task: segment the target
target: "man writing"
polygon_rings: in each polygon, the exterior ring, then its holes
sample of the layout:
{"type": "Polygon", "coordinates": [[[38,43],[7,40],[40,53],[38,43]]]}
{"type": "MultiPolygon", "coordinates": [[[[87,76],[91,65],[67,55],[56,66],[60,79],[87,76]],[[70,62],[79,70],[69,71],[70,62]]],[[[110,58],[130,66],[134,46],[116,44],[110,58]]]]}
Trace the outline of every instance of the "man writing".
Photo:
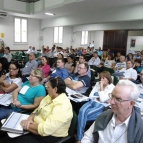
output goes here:
{"type": "Polygon", "coordinates": [[[111,107],[111,110],[108,110],[102,113],[92,125],[89,129],[90,130],[86,131],[81,143],[112,143],[142,143],[143,141],[143,121],[142,121],[139,108],[134,106],[137,99],[138,99],[139,93],[138,87],[132,82],[128,80],[120,80],[118,84],[116,86],[111,94],[109,94],[111,107]]]}

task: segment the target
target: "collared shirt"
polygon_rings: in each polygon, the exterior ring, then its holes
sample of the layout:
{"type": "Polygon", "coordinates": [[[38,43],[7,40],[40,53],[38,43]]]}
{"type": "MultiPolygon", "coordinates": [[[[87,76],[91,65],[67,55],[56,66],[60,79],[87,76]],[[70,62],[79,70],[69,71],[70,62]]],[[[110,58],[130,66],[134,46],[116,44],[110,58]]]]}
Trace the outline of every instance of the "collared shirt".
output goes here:
{"type": "Polygon", "coordinates": [[[63,93],[59,95],[59,96],[52,100],[50,96],[48,95],[42,100],[38,108],[34,110],[35,115],[37,110],[38,111],[39,109],[39,113],[34,117],[34,122],[38,124],[38,133],[42,136],[47,136],[49,135],[57,137],[64,137],[68,135],[68,130],[71,122],[72,116],[73,118],[72,106],[70,102],[65,93],[63,93]]]}
{"type": "Polygon", "coordinates": [[[109,98],[108,94],[111,93],[112,93],[112,92],[114,88],[115,87],[112,83],[106,86],[104,90],[105,91],[100,91],[100,85],[98,81],[95,86],[93,88],[89,96],[89,98],[96,101],[95,98],[96,100],[95,93],[99,93],[98,94],[100,98],[100,101],[103,102],[107,101],[109,98]]]}
{"type": "MultiPolygon", "coordinates": [[[[108,124],[106,128],[102,131],[98,131],[99,135],[99,139],[98,143],[115,143],[113,142],[118,143],[127,143],[127,130],[130,118],[130,116],[122,123],[115,126],[115,116],[114,114],[111,120],[108,124]]],[[[81,143],[94,143],[93,134],[92,135],[94,128],[95,122],[94,122],[89,129],[85,132],[84,136],[81,141],[81,143]]]]}
{"type": "Polygon", "coordinates": [[[120,143],[127,143],[127,130],[130,117],[130,115],[123,123],[116,125],[116,118],[114,114],[111,120],[108,124],[106,128],[102,131],[98,131],[99,135],[99,139],[98,143],[115,143],[113,142],[120,143]]]}
{"type": "Polygon", "coordinates": [[[96,59],[93,57],[89,60],[88,65],[93,65],[98,66],[100,64],[100,60],[98,56],[96,59]]]}
{"type": "Polygon", "coordinates": [[[30,74],[33,69],[38,67],[38,63],[35,59],[31,61],[28,61],[23,69],[21,69],[22,73],[22,75],[30,75],[30,74]]]}
{"type": "Polygon", "coordinates": [[[137,78],[137,71],[132,68],[130,68],[124,71],[125,73],[124,74],[124,78],[133,78],[135,81],[137,78]]]}

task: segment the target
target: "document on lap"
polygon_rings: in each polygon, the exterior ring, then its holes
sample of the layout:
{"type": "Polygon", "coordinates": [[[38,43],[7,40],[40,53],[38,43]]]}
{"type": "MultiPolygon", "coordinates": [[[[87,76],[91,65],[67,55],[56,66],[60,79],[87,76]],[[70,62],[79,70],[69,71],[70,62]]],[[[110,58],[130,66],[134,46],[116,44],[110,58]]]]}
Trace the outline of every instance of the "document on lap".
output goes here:
{"type": "Polygon", "coordinates": [[[68,94],[68,98],[73,101],[75,102],[79,102],[88,101],[89,99],[89,97],[88,97],[76,92],[73,90],[67,87],[66,86],[66,91],[68,94]]]}
{"type": "MultiPolygon", "coordinates": [[[[7,131],[9,136],[10,133],[16,133],[16,134],[15,138],[17,135],[18,133],[19,135],[17,136],[25,134],[25,132],[20,124],[21,121],[26,119],[30,116],[26,114],[23,114],[14,112],[13,111],[7,119],[6,119],[1,128],[1,130],[6,131],[7,131]]],[[[13,138],[14,136],[15,134],[13,134],[13,138]]],[[[27,130],[26,133],[28,133],[27,130]]]]}
{"type": "Polygon", "coordinates": [[[10,94],[4,94],[0,96],[0,105],[9,106],[11,104],[12,100],[12,95],[10,94]]]}

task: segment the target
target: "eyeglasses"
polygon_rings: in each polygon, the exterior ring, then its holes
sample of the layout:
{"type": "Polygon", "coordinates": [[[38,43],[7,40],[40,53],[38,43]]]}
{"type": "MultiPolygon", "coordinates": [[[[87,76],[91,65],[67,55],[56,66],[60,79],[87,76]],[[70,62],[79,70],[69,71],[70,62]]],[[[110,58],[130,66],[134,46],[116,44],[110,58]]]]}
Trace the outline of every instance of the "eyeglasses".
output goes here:
{"type": "Polygon", "coordinates": [[[9,68],[9,71],[14,71],[18,69],[9,68]]]}
{"type": "Polygon", "coordinates": [[[111,101],[112,100],[114,99],[114,102],[118,104],[121,104],[121,102],[130,101],[132,100],[124,100],[120,98],[117,98],[112,95],[112,93],[109,93],[108,95],[111,101]]]}
{"type": "Polygon", "coordinates": [[[86,69],[84,68],[78,67],[78,69],[86,69]]]}

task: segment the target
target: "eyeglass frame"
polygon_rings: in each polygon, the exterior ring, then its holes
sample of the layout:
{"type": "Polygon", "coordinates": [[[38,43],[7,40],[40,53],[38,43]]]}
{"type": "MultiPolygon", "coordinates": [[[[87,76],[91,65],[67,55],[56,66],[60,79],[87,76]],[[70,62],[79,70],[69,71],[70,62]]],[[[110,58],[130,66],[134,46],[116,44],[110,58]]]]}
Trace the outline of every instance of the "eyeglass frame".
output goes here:
{"type": "Polygon", "coordinates": [[[113,101],[113,97],[116,104],[117,102],[117,104],[120,103],[121,105],[122,102],[131,101],[133,100],[125,100],[118,98],[117,98],[113,96],[112,97],[112,93],[109,93],[108,95],[111,101],[112,99],[113,101]]]}

